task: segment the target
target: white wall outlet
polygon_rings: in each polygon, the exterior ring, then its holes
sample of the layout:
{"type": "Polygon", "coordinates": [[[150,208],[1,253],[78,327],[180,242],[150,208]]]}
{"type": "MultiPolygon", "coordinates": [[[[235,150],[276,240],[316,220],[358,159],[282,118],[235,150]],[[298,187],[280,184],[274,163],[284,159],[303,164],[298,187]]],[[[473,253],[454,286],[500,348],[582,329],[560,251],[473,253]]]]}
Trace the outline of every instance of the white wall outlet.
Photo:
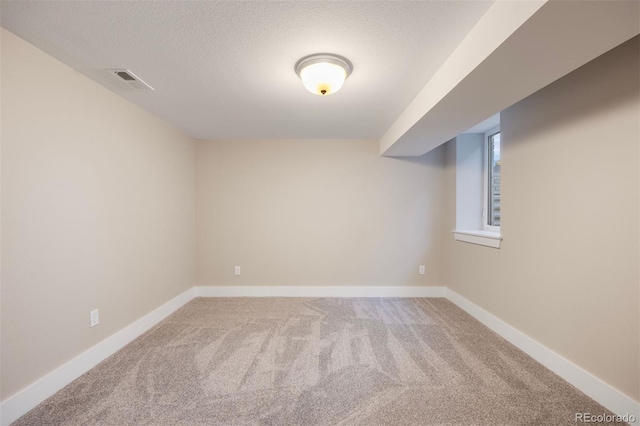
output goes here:
{"type": "Polygon", "coordinates": [[[90,311],[90,327],[93,327],[99,324],[99,310],[97,309],[90,311]]]}
{"type": "Polygon", "coordinates": [[[420,265],[419,268],[419,274],[421,275],[425,275],[425,265],[420,265]]]}
{"type": "Polygon", "coordinates": [[[234,273],[237,276],[241,275],[241,267],[239,266],[235,266],[234,273]]]}

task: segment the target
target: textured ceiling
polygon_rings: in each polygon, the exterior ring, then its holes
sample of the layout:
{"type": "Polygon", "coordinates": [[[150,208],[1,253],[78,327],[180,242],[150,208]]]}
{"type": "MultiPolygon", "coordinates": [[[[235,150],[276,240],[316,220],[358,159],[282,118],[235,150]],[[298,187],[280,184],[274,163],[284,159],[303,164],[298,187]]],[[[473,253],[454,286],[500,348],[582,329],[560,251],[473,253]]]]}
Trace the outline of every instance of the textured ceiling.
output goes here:
{"type": "Polygon", "coordinates": [[[193,137],[201,139],[313,138],[380,138],[491,5],[491,1],[293,2],[221,2],[169,1],[91,2],[1,1],[0,6],[0,25],[77,70],[170,123],[193,137]],[[328,97],[315,96],[305,90],[293,69],[295,62],[303,56],[319,52],[331,52],[347,57],[354,64],[354,70],[341,91],[328,97]],[[153,92],[135,92],[103,70],[126,67],[155,88],[153,92]]]}

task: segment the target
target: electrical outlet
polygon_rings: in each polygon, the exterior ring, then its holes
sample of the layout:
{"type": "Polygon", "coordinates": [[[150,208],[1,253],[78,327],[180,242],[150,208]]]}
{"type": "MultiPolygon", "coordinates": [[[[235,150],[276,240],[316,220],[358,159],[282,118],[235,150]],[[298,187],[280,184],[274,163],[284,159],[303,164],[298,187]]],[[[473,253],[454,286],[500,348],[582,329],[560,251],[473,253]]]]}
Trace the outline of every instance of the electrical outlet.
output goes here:
{"type": "Polygon", "coordinates": [[[97,309],[90,311],[90,327],[93,327],[99,324],[99,310],[97,309]]]}
{"type": "Polygon", "coordinates": [[[419,274],[424,275],[425,275],[425,265],[420,265],[419,268],[419,274]]]}
{"type": "Polygon", "coordinates": [[[241,275],[241,267],[239,266],[235,266],[234,274],[237,276],[241,275]]]}

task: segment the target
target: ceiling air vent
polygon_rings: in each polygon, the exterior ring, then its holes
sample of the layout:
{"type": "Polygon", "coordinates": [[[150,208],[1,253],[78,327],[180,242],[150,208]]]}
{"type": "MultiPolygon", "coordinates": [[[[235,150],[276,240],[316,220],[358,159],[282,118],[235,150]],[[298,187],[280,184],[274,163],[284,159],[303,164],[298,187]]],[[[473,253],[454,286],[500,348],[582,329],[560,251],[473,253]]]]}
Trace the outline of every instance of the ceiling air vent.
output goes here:
{"type": "Polygon", "coordinates": [[[115,69],[111,70],[106,70],[110,73],[116,78],[127,85],[136,90],[154,90],[151,86],[146,83],[134,74],[134,73],[127,69],[115,69]]]}

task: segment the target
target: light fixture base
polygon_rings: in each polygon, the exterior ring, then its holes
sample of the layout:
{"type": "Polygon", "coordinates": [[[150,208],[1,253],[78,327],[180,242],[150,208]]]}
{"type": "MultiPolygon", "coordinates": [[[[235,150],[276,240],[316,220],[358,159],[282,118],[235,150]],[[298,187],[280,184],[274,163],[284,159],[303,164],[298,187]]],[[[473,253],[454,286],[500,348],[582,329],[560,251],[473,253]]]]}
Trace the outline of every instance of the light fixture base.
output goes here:
{"type": "Polygon", "coordinates": [[[306,67],[318,63],[331,63],[337,65],[341,67],[345,70],[346,74],[345,78],[349,76],[353,70],[353,66],[350,61],[346,58],[338,55],[327,53],[319,53],[306,56],[297,61],[294,68],[297,75],[300,76],[301,71],[306,67]]]}

